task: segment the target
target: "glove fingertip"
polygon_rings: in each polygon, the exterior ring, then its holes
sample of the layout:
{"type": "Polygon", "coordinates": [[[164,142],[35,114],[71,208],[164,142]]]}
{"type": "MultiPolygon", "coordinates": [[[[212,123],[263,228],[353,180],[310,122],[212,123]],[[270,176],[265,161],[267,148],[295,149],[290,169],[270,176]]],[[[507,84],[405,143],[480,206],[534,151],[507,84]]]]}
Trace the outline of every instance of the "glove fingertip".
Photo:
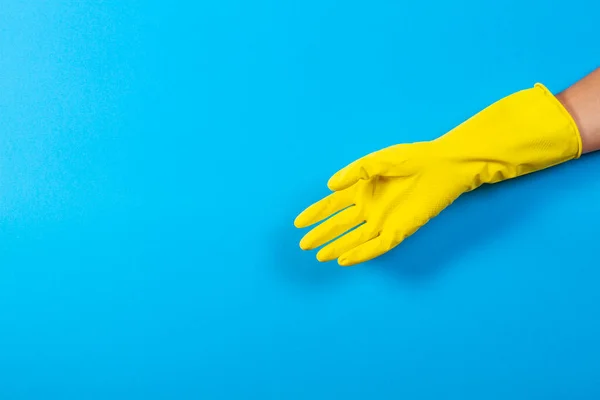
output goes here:
{"type": "Polygon", "coordinates": [[[305,228],[314,224],[319,220],[315,218],[317,209],[319,203],[315,203],[303,210],[294,220],[294,224],[296,228],[305,228]]]}
{"type": "Polygon", "coordinates": [[[328,188],[333,191],[340,191],[345,189],[351,186],[355,182],[345,177],[343,172],[336,174],[330,178],[327,184],[328,188]]]}
{"type": "Polygon", "coordinates": [[[302,250],[310,250],[313,248],[311,243],[307,240],[306,236],[303,238],[302,238],[299,244],[299,245],[302,250]]]}
{"type": "Polygon", "coordinates": [[[322,250],[321,250],[317,253],[316,257],[319,262],[326,262],[331,261],[331,258],[328,253],[327,253],[322,250]]]}
{"type": "Polygon", "coordinates": [[[304,219],[302,214],[299,214],[294,220],[294,226],[297,228],[303,228],[307,226],[304,219]]]}

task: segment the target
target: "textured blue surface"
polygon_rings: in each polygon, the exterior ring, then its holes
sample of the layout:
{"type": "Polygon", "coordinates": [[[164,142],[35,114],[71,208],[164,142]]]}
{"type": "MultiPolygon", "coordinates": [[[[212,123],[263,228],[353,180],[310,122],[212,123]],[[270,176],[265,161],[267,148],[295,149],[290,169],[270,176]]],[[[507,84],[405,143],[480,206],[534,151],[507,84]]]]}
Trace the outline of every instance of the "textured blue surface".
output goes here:
{"type": "Polygon", "coordinates": [[[182,3],[135,1],[54,1],[2,1],[0,16],[0,399],[600,399],[600,271],[597,252],[600,221],[600,157],[591,156],[523,179],[477,190],[460,200],[396,250],[371,263],[352,268],[317,263],[313,253],[302,253],[297,244],[303,233],[291,225],[296,213],[325,194],[328,175],[358,156],[390,144],[435,138],[498,98],[541,81],[556,93],[598,66],[598,2],[593,0],[549,1],[340,1],[219,0],[182,3]]]}

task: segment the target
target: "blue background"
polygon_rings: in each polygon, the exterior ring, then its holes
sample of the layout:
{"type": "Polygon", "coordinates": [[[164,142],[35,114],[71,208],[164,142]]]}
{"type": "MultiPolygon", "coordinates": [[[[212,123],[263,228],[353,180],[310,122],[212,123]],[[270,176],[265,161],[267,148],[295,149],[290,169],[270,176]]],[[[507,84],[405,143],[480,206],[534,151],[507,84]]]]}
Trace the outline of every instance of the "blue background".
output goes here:
{"type": "Polygon", "coordinates": [[[0,399],[600,399],[600,271],[597,253],[600,221],[600,157],[591,156],[528,177],[480,189],[462,198],[398,248],[375,261],[349,269],[316,262],[314,252],[301,252],[297,243],[305,232],[292,227],[295,214],[327,193],[325,183],[331,173],[357,157],[390,144],[435,138],[497,99],[539,81],[557,93],[598,66],[598,2],[593,0],[547,1],[540,0],[476,1],[213,0],[208,2],[56,1],[2,1],[0,18],[0,399]]]}

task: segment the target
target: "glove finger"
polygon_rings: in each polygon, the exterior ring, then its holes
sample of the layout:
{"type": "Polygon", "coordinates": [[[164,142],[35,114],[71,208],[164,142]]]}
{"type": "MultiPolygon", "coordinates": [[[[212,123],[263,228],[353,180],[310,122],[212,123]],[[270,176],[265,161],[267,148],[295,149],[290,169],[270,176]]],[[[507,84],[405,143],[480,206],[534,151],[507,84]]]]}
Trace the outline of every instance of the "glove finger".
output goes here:
{"type": "Polygon", "coordinates": [[[344,190],[346,191],[335,192],[331,194],[310,206],[298,215],[293,224],[298,228],[303,228],[314,224],[325,219],[333,214],[350,206],[353,204],[353,190],[344,190]]]}
{"type": "Polygon", "coordinates": [[[392,146],[369,154],[351,163],[334,174],[328,181],[328,187],[333,191],[337,191],[342,190],[351,186],[360,180],[368,180],[376,176],[392,176],[397,177],[404,176],[408,176],[415,172],[406,163],[410,154],[413,154],[408,150],[415,149],[414,144],[406,145],[402,144],[392,146]]]}
{"type": "Polygon", "coordinates": [[[317,254],[317,259],[322,262],[331,261],[339,257],[344,253],[362,244],[375,237],[377,233],[368,222],[366,223],[340,237],[338,239],[322,248],[317,254]]]}
{"type": "Polygon", "coordinates": [[[343,190],[351,186],[361,179],[367,180],[371,177],[382,173],[381,165],[374,159],[373,155],[368,155],[353,162],[335,173],[329,180],[327,186],[333,191],[338,191],[343,190]]]}
{"type": "Polygon", "coordinates": [[[393,230],[387,230],[388,233],[383,233],[371,240],[341,255],[338,261],[341,266],[350,266],[370,260],[379,256],[394,248],[422,227],[429,219],[418,219],[414,217],[412,213],[405,213],[403,218],[393,221],[394,226],[393,230]]]}
{"type": "Polygon", "coordinates": [[[344,210],[317,226],[304,236],[300,242],[300,247],[305,250],[313,249],[322,245],[332,240],[347,231],[362,223],[363,221],[360,217],[359,209],[356,207],[351,207],[344,210]]]}
{"type": "Polygon", "coordinates": [[[395,246],[390,243],[391,242],[380,235],[380,236],[370,240],[351,250],[341,255],[337,262],[342,266],[350,266],[364,262],[372,259],[385,253],[395,246]]]}

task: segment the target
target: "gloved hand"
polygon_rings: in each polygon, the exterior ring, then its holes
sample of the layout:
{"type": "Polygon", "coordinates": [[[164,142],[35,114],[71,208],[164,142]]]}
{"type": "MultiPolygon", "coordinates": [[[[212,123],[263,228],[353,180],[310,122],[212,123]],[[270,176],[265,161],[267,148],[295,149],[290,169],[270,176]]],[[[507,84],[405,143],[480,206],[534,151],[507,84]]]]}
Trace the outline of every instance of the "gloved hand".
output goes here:
{"type": "Polygon", "coordinates": [[[304,236],[300,243],[303,250],[314,249],[344,234],[321,249],[317,254],[318,261],[329,261],[337,258],[340,265],[349,266],[377,257],[396,246],[448,206],[462,194],[476,188],[485,183],[491,184],[540,170],[579,157],[581,153],[581,139],[575,122],[559,101],[540,83],[531,88],[517,92],[495,103],[444,135],[432,141],[395,145],[370,154],[352,163],[332,176],[327,184],[334,193],[305,209],[295,220],[296,227],[303,228],[327,219],[304,236]]]}

